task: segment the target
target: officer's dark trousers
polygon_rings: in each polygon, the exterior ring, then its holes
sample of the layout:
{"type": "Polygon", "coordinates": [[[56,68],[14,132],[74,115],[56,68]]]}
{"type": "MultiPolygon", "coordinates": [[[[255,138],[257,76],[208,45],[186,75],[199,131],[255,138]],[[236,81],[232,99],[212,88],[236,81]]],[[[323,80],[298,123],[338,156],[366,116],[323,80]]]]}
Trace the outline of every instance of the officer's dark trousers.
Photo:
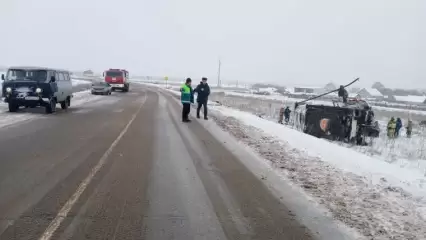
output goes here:
{"type": "Polygon", "coordinates": [[[188,120],[190,118],[188,118],[190,111],[190,103],[181,103],[183,104],[182,113],[182,121],[188,120]]]}
{"type": "Polygon", "coordinates": [[[203,106],[204,113],[204,117],[207,117],[207,100],[203,101],[199,101],[198,103],[197,112],[197,117],[201,116],[200,115],[200,111],[202,106],[203,106]]]}

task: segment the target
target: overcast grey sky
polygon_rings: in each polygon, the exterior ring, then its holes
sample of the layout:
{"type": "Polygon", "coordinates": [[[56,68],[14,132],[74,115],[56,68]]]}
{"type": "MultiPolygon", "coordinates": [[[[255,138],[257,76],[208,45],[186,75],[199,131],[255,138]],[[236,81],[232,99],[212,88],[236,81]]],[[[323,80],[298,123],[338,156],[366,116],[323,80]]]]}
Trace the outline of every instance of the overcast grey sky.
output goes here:
{"type": "Polygon", "coordinates": [[[217,78],[217,61],[220,56],[222,60],[222,78],[230,80],[311,84],[320,84],[332,81],[339,83],[349,82],[353,77],[361,77],[362,83],[369,85],[378,80],[391,87],[426,87],[426,0],[257,0],[43,0],[0,0],[0,65],[40,65],[82,70],[89,68],[100,71],[110,67],[128,68],[133,74],[201,77],[206,76],[213,81],[217,78]]]}

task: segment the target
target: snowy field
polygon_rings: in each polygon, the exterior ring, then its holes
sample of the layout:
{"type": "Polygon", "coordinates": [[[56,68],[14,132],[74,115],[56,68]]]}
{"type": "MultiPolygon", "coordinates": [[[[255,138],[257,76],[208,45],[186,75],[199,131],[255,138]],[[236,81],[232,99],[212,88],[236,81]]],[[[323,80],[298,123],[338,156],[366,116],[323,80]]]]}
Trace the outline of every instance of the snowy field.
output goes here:
{"type": "MultiPolygon", "coordinates": [[[[212,98],[222,98],[221,100],[244,99],[246,101],[249,99],[256,99],[263,102],[270,103],[275,103],[281,105],[291,106],[294,107],[294,103],[303,100],[303,99],[292,98],[284,96],[278,95],[260,95],[245,93],[241,93],[229,91],[225,91],[222,95],[213,95],[212,98]],[[222,99],[227,97],[228,99],[222,99]]],[[[417,110],[409,109],[409,105],[405,105],[405,108],[398,108],[377,106],[373,106],[373,110],[385,117],[397,116],[397,115],[405,117],[412,116],[414,120],[422,120],[426,119],[426,111],[417,110]]],[[[315,104],[328,105],[332,104],[331,101],[319,100],[313,100],[308,102],[315,104]]],[[[396,104],[401,107],[404,104],[396,104]]]]}
{"type": "MultiPolygon", "coordinates": [[[[150,80],[134,79],[136,78],[130,80],[131,82],[149,85],[158,87],[162,88],[166,88],[176,90],[178,90],[183,83],[184,79],[181,81],[170,81],[166,84],[164,80],[157,80],[159,81],[150,80]]],[[[238,89],[242,91],[247,91],[247,88],[239,87],[241,88],[236,88],[235,85],[230,85],[222,84],[222,86],[217,88],[217,84],[209,84],[210,87],[212,92],[219,92],[230,91],[230,89],[234,89],[232,90],[238,89]]],[[[194,88],[199,82],[193,79],[193,83],[192,84],[194,88]]]]}
{"type": "MultiPolygon", "coordinates": [[[[385,138],[379,138],[374,143],[376,147],[353,147],[309,136],[284,125],[277,124],[274,119],[261,118],[246,109],[241,110],[209,102],[210,117],[224,130],[242,143],[255,151],[263,160],[263,164],[267,164],[274,170],[276,174],[294,184],[310,199],[326,209],[325,214],[332,216],[337,223],[342,223],[354,231],[353,238],[382,240],[389,239],[426,239],[426,230],[425,226],[426,214],[426,177],[422,146],[424,137],[421,129],[417,129],[413,137],[409,140],[403,135],[394,141],[389,141],[385,138]]],[[[174,94],[179,94],[174,89],[167,90],[174,94]]],[[[251,109],[249,102],[247,108],[251,109]]]]}

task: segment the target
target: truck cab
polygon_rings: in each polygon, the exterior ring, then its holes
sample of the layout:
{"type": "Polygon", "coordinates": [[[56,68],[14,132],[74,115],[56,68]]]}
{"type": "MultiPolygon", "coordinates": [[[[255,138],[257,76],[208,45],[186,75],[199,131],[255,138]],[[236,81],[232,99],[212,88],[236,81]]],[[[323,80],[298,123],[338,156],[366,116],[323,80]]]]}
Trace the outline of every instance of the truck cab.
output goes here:
{"type": "Polygon", "coordinates": [[[127,70],[121,69],[111,69],[104,71],[103,75],[106,83],[110,84],[111,86],[111,90],[114,91],[118,89],[124,92],[128,92],[130,87],[129,80],[129,73],[127,70]]]}

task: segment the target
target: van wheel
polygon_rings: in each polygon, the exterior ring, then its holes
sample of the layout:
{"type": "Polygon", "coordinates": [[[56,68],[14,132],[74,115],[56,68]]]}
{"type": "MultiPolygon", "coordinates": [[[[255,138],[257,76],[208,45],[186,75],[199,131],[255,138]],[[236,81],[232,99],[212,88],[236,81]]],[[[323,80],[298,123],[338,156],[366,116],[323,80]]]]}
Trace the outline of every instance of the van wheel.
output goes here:
{"type": "Polygon", "coordinates": [[[8,102],[9,113],[10,112],[16,112],[18,110],[19,106],[17,104],[12,101],[8,102]]]}
{"type": "Polygon", "coordinates": [[[45,108],[46,113],[49,114],[54,113],[56,110],[56,100],[53,98],[51,98],[48,105],[45,108]]]}
{"type": "Polygon", "coordinates": [[[66,108],[67,110],[70,105],[70,101],[68,97],[65,101],[61,102],[61,108],[65,110],[66,108]]]}

